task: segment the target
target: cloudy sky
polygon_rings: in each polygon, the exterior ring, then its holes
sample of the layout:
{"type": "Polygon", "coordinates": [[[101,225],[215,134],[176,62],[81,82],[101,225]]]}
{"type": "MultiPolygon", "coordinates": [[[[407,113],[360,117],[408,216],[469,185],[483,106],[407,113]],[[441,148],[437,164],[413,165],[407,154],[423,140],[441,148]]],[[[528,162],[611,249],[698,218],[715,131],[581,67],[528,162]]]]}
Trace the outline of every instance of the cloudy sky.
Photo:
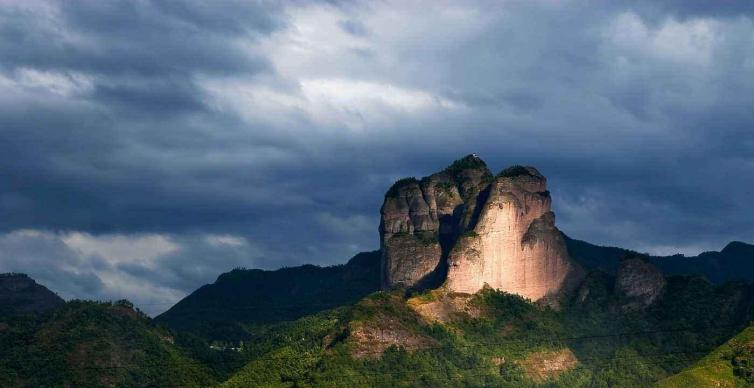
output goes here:
{"type": "Polygon", "coordinates": [[[514,163],[535,165],[548,177],[560,228],[574,238],[661,254],[718,250],[730,240],[754,240],[754,3],[689,1],[601,2],[595,1],[415,2],[411,1],[327,2],[159,1],[0,1],[0,271],[26,272],[66,298],[129,298],[150,313],[158,313],[189,292],[233,267],[277,268],[285,265],[342,263],[357,252],[378,248],[378,213],[384,191],[398,177],[428,175],[467,153],[477,152],[496,171],[514,163]]]}

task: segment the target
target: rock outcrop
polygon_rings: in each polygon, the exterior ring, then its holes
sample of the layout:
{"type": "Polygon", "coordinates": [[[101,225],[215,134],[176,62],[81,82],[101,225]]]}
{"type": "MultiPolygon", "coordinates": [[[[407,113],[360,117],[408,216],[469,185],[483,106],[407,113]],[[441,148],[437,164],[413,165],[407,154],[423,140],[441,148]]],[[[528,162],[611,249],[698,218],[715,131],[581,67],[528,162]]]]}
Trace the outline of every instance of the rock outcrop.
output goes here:
{"type": "Polygon", "coordinates": [[[380,227],[383,262],[383,287],[429,287],[443,283],[450,292],[474,293],[486,286],[538,300],[573,287],[583,275],[583,271],[570,260],[562,235],[554,225],[554,214],[550,211],[551,199],[546,187],[546,179],[533,167],[514,166],[493,177],[482,160],[473,154],[455,162],[445,170],[418,181],[412,178],[399,181],[386,194],[380,227]]]}
{"type": "Polygon", "coordinates": [[[646,259],[639,256],[632,256],[624,258],[621,262],[616,275],[615,286],[615,292],[619,295],[626,297],[627,299],[623,306],[623,310],[635,310],[647,307],[660,297],[666,285],[666,281],[661,271],[646,259]]]}
{"type": "Polygon", "coordinates": [[[445,259],[460,231],[471,223],[479,194],[491,181],[492,175],[482,160],[472,154],[455,162],[443,171],[420,180],[409,178],[397,181],[387,193],[381,211],[380,235],[383,261],[382,276],[384,288],[399,287],[429,286],[436,285],[443,280],[447,269],[445,259]]]}
{"type": "Polygon", "coordinates": [[[472,293],[478,291],[486,284],[495,289],[517,294],[533,300],[556,295],[565,289],[570,289],[582,277],[580,268],[570,261],[562,235],[554,225],[555,217],[550,209],[551,203],[550,193],[546,189],[546,180],[535,168],[518,166],[504,170],[491,185],[488,197],[482,208],[476,225],[464,234],[449,255],[449,267],[446,286],[453,291],[472,293]]]}
{"type": "Polygon", "coordinates": [[[526,376],[535,383],[543,383],[569,371],[577,367],[579,363],[574,353],[568,348],[564,348],[559,350],[539,351],[531,353],[523,360],[517,362],[522,368],[526,376]]]}

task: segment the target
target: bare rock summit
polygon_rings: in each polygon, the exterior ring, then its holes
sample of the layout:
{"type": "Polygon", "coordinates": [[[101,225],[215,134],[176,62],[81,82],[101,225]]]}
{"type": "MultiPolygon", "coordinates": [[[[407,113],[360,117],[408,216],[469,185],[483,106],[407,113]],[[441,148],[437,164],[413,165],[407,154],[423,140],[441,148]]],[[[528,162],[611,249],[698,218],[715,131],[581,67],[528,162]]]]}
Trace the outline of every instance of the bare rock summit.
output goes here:
{"type": "Polygon", "coordinates": [[[534,167],[512,166],[493,177],[484,162],[475,155],[470,155],[455,162],[443,171],[419,180],[411,178],[399,181],[387,192],[382,210],[381,231],[383,288],[400,287],[428,288],[442,285],[451,292],[474,293],[486,286],[523,296],[535,301],[573,289],[584,275],[582,269],[569,258],[562,235],[555,225],[555,217],[550,209],[551,199],[546,187],[546,179],[534,167]]]}
{"type": "Polygon", "coordinates": [[[445,170],[422,179],[408,178],[397,181],[387,192],[381,211],[380,231],[382,259],[382,288],[401,287],[420,287],[437,285],[443,281],[447,270],[446,256],[459,234],[471,221],[476,208],[477,198],[492,179],[492,175],[483,161],[473,154],[455,162],[445,170]]]}

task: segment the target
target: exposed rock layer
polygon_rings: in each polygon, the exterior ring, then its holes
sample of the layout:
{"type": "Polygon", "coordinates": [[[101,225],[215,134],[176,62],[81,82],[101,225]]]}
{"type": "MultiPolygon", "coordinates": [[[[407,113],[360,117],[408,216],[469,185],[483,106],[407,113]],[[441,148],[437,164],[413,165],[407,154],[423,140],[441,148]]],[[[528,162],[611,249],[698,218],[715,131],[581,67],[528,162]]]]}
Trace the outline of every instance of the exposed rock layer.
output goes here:
{"type": "Polygon", "coordinates": [[[539,383],[543,383],[549,379],[556,378],[560,375],[569,371],[578,365],[578,360],[572,351],[568,347],[557,351],[543,351],[531,353],[527,358],[519,362],[528,378],[533,381],[539,383]]]}
{"type": "Polygon", "coordinates": [[[546,179],[533,167],[515,166],[505,170],[494,179],[482,160],[472,155],[458,161],[443,171],[418,181],[410,179],[397,182],[386,195],[380,227],[383,259],[383,287],[387,288],[396,286],[420,288],[443,282],[451,292],[475,293],[485,285],[536,300],[556,294],[575,285],[582,275],[581,269],[569,259],[562,235],[554,225],[554,214],[550,211],[551,199],[546,187],[546,179]]]}
{"type": "Polygon", "coordinates": [[[409,287],[436,284],[444,279],[446,266],[445,257],[461,230],[465,229],[472,221],[478,195],[493,177],[482,160],[471,155],[458,161],[443,171],[425,178],[420,181],[410,178],[397,181],[386,195],[381,211],[380,231],[383,265],[383,288],[397,287],[409,287]]]}

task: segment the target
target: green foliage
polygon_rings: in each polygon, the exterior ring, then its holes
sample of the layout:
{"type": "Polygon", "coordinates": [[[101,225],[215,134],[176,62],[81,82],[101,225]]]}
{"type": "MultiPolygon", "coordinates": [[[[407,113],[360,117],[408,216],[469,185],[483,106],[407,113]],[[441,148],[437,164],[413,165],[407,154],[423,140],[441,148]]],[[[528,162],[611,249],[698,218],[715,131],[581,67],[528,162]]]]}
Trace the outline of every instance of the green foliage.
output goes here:
{"type": "Polygon", "coordinates": [[[732,351],[729,359],[733,369],[733,374],[738,378],[744,381],[749,385],[754,385],[754,342],[743,343],[735,342],[731,344],[732,351]]]}
{"type": "Polygon", "coordinates": [[[658,386],[665,387],[711,386],[728,387],[746,387],[754,385],[754,325],[752,325],[693,365],[685,369],[679,373],[661,381],[658,386]]]}
{"type": "Polygon", "coordinates": [[[454,196],[453,188],[455,187],[455,183],[448,181],[444,181],[440,182],[438,182],[435,186],[437,190],[438,190],[442,193],[450,197],[454,196]]]}
{"type": "Polygon", "coordinates": [[[157,322],[181,331],[189,331],[207,341],[216,340],[230,342],[246,341],[253,337],[259,326],[294,320],[321,311],[355,303],[362,298],[379,289],[380,252],[365,252],[355,256],[345,265],[322,267],[308,265],[274,271],[250,270],[234,270],[220,276],[214,284],[202,287],[156,318],[157,322]]]}
{"type": "Polygon", "coordinates": [[[451,175],[467,169],[487,169],[487,166],[485,162],[479,158],[473,155],[467,155],[466,157],[459,159],[455,161],[443,171],[450,174],[451,175]]]}
{"type": "MultiPolygon", "coordinates": [[[[754,281],[754,256],[754,245],[737,242],[732,242],[720,252],[704,252],[697,256],[689,257],[680,254],[669,256],[651,256],[650,261],[667,275],[699,275],[714,283],[719,284],[730,280],[754,281]]],[[[564,235],[569,254],[574,259],[586,268],[597,269],[613,274],[617,270],[620,259],[627,255],[634,255],[638,253],[620,248],[597,246],[583,241],[571,239],[564,235]]]]}
{"type": "Polygon", "coordinates": [[[497,176],[500,177],[507,177],[528,176],[534,176],[528,169],[523,166],[519,165],[513,165],[501,171],[497,176]]]}
{"type": "Polygon", "coordinates": [[[418,242],[423,245],[427,246],[440,243],[437,236],[434,232],[425,231],[421,231],[413,233],[402,231],[393,234],[389,239],[397,239],[404,240],[404,242],[407,238],[409,242],[418,242]]]}
{"type": "Polygon", "coordinates": [[[420,182],[416,178],[412,177],[409,177],[400,179],[393,184],[388,190],[385,195],[385,197],[393,197],[397,196],[400,189],[409,185],[420,182]]]}
{"type": "MultiPolygon", "coordinates": [[[[685,331],[672,330],[684,325],[699,325],[740,315],[736,310],[725,310],[720,304],[740,294],[742,286],[714,287],[691,278],[672,278],[665,296],[656,307],[644,311],[626,312],[620,309],[621,299],[610,292],[612,279],[606,276],[591,276],[587,284],[594,292],[587,301],[562,300],[560,312],[535,304],[519,296],[486,289],[473,296],[469,304],[481,314],[463,316],[442,324],[431,324],[422,320],[398,293],[376,292],[353,306],[340,309],[325,317],[321,312],[315,320],[298,320],[293,326],[278,326],[263,346],[251,345],[261,350],[252,357],[253,361],[229,380],[231,386],[250,384],[269,386],[328,386],[335,382],[339,385],[361,387],[385,386],[408,387],[494,386],[499,387],[625,387],[648,386],[692,363],[697,355],[721,342],[733,329],[685,331]],[[381,355],[353,357],[354,345],[351,329],[376,326],[388,333],[426,339],[422,347],[391,346],[381,355]],[[555,351],[570,348],[579,360],[578,365],[544,381],[534,381],[529,375],[529,356],[555,351]],[[616,333],[653,333],[655,334],[616,336],[616,333]],[[284,355],[300,354],[284,360],[284,355]]],[[[731,372],[745,379],[749,372],[748,348],[740,347],[730,355],[731,372]]],[[[439,290],[414,295],[415,304],[440,303],[439,290]]]]}
{"type": "Polygon", "coordinates": [[[153,325],[145,315],[131,308],[130,302],[120,301],[113,304],[107,303],[72,301],[48,316],[31,320],[19,320],[9,323],[9,329],[0,333],[0,370],[11,370],[11,374],[4,374],[3,386],[76,386],[80,387],[109,385],[126,386],[165,386],[169,385],[200,386],[212,383],[212,379],[206,369],[172,344],[170,333],[153,325]]]}
{"type": "Polygon", "coordinates": [[[623,298],[613,292],[615,278],[605,273],[590,273],[578,295],[550,301],[560,306],[557,310],[512,294],[485,288],[475,295],[453,294],[441,289],[416,294],[409,302],[402,292],[374,292],[378,285],[364,282],[379,278],[379,253],[356,257],[346,266],[324,268],[306,266],[275,271],[235,270],[221,276],[213,286],[206,286],[181,303],[189,319],[177,314],[158,321],[185,324],[172,332],[155,325],[128,302],[102,303],[75,301],[48,315],[0,318],[0,386],[203,386],[221,383],[225,386],[316,387],[320,386],[389,387],[625,387],[650,386],[661,379],[665,386],[708,386],[720,382],[733,382],[731,386],[752,386],[754,329],[748,329],[723,346],[719,346],[753,318],[752,287],[739,282],[716,286],[699,277],[670,277],[660,300],[645,310],[623,310],[623,298]],[[465,308],[438,324],[417,314],[423,308],[437,308],[455,297],[465,301],[465,308]],[[537,362],[559,351],[574,355],[578,362],[541,378],[537,362]],[[284,300],[295,309],[295,313],[279,313],[284,300]]]}

